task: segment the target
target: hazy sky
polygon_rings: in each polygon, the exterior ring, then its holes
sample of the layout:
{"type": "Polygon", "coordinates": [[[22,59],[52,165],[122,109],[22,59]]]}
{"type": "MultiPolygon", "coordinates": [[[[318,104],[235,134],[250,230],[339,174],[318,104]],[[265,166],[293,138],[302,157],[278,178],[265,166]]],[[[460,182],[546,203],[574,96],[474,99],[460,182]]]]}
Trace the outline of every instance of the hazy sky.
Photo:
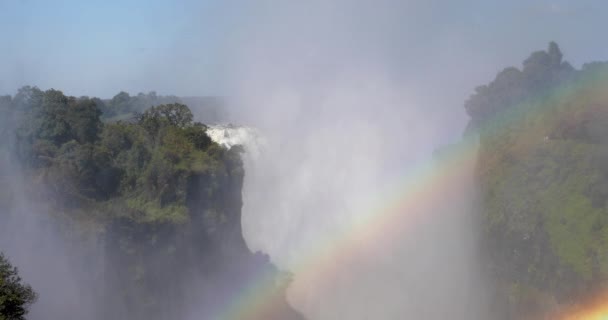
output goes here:
{"type": "MultiPolygon", "coordinates": [[[[234,51],[239,49],[238,43],[265,21],[267,15],[277,14],[276,5],[283,6],[290,1],[212,0],[102,0],[83,1],[79,0],[0,0],[0,94],[14,93],[18,87],[28,84],[44,88],[59,88],[68,94],[110,97],[122,89],[132,93],[155,90],[160,93],[184,95],[225,94],[234,51]]],[[[486,82],[503,66],[520,63],[531,51],[545,48],[550,40],[558,41],[567,59],[577,65],[585,61],[608,59],[608,48],[597,34],[605,30],[608,5],[605,1],[488,1],[478,0],[456,1],[388,0],[372,1],[336,1],[340,5],[326,8],[343,12],[357,21],[349,26],[352,38],[372,48],[382,48],[382,54],[373,57],[387,60],[394,68],[395,76],[405,78],[420,95],[431,94],[440,87],[444,93],[430,104],[442,104],[447,101],[466,97],[476,85],[486,82]]],[[[302,15],[314,25],[316,12],[303,10],[302,15]]]]}

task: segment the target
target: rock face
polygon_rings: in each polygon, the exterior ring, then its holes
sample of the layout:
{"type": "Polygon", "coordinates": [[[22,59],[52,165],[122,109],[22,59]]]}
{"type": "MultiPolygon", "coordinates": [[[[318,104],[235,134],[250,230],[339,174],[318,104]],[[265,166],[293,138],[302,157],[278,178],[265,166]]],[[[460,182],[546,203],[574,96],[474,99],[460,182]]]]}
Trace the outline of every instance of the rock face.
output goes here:
{"type": "MultiPolygon", "coordinates": [[[[473,96],[475,112],[470,114],[480,136],[480,145],[477,175],[481,191],[482,239],[488,276],[496,283],[495,309],[507,319],[518,319],[550,317],[561,310],[583,303],[608,289],[608,111],[608,69],[605,64],[590,64],[579,70],[570,70],[568,76],[564,76],[562,62],[556,62],[551,72],[551,51],[532,54],[530,59],[544,56],[548,61],[539,65],[536,72],[547,74],[560,74],[561,78],[550,85],[522,94],[526,81],[537,78],[533,73],[497,90],[501,76],[488,86],[496,90],[480,92],[473,96]],[[510,101],[484,110],[483,101],[510,101]]],[[[553,56],[561,56],[553,46],[553,56]]],[[[524,64],[524,72],[533,66],[524,64]]],[[[509,74],[520,72],[509,69],[509,74]]]]}
{"type": "MultiPolygon", "coordinates": [[[[185,224],[157,223],[142,223],[121,219],[112,221],[107,227],[103,236],[106,247],[107,264],[106,271],[112,275],[106,281],[119,287],[108,291],[107,305],[123,306],[121,308],[107,309],[103,318],[117,318],[116,310],[129,310],[129,319],[214,319],[230,308],[232,303],[238,303],[241,295],[260,279],[280,279],[282,275],[270,262],[266,255],[250,252],[242,236],[241,227],[242,186],[243,173],[237,170],[237,174],[226,174],[213,192],[206,192],[212,179],[204,174],[191,177],[188,189],[187,202],[189,210],[189,222],[185,224]]],[[[259,310],[251,310],[251,318],[247,313],[243,319],[260,320],[265,319],[290,320],[303,319],[285,300],[284,291],[288,283],[277,283],[270,290],[275,291],[263,309],[266,318],[258,318],[259,310]]]]}

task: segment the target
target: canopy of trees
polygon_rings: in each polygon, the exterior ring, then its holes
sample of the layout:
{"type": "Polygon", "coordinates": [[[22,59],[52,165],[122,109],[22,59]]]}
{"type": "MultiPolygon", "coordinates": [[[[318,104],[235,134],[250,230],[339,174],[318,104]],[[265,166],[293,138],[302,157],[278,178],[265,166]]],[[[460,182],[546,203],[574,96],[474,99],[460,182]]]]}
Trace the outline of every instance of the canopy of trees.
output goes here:
{"type": "Polygon", "coordinates": [[[576,70],[567,62],[562,60],[562,53],[556,43],[551,42],[547,51],[538,51],[533,53],[523,63],[523,69],[509,67],[498,73],[495,79],[488,84],[477,87],[474,94],[465,102],[465,109],[471,118],[469,130],[479,128],[486,120],[490,119],[507,108],[513,107],[529,99],[540,97],[549,93],[549,90],[571,79],[576,75],[576,70]]]}
{"type": "Polygon", "coordinates": [[[125,92],[120,92],[112,98],[108,100],[94,99],[98,108],[102,113],[104,118],[118,120],[123,119],[135,113],[142,112],[151,107],[164,104],[182,103],[181,99],[175,96],[165,96],[157,95],[156,92],[140,93],[138,95],[132,96],[125,92]]]}
{"type": "Polygon", "coordinates": [[[489,84],[478,88],[464,106],[471,118],[469,130],[476,129],[480,137],[477,173],[480,184],[482,235],[485,269],[497,286],[494,301],[498,315],[504,315],[504,319],[553,318],[552,312],[584,300],[597,292],[608,290],[608,157],[608,66],[604,63],[587,64],[580,70],[576,70],[562,60],[562,55],[556,44],[551,43],[547,51],[536,52],[524,61],[524,69],[506,68],[489,84]]]}
{"type": "MultiPolygon", "coordinates": [[[[187,106],[178,103],[158,105],[133,116],[127,121],[102,123],[102,111],[97,107],[98,99],[66,97],[62,92],[53,89],[45,91],[30,87],[24,87],[13,97],[3,97],[5,112],[18,121],[15,130],[16,143],[12,145],[20,163],[37,170],[37,175],[45,181],[50,191],[49,197],[57,197],[63,201],[76,203],[88,200],[112,201],[113,206],[122,203],[125,208],[144,216],[169,217],[180,219],[186,218],[185,198],[188,180],[192,175],[209,174],[216,176],[218,172],[241,171],[240,159],[236,151],[225,150],[214,144],[206,134],[206,126],[193,121],[193,115],[187,106]],[[150,214],[161,211],[169,214],[150,214]]],[[[121,93],[112,100],[126,99],[128,95],[121,93]]],[[[131,110],[136,107],[125,105],[131,110]]]]}
{"type": "MultiPolygon", "coordinates": [[[[91,255],[103,256],[104,264],[94,267],[105,268],[90,274],[103,274],[104,292],[99,295],[103,319],[120,319],[128,315],[128,319],[181,319],[186,301],[185,288],[193,289],[193,279],[197,279],[201,297],[213,301],[229,300],[240,285],[245,285],[260,274],[279,277],[280,273],[267,259],[261,260],[250,252],[242,237],[240,218],[242,199],[241,191],[244,173],[239,148],[226,149],[213,142],[206,133],[206,125],[194,121],[191,110],[171,97],[158,97],[154,93],[132,97],[122,92],[109,101],[95,98],[65,96],[61,91],[51,89],[44,91],[34,87],[24,87],[13,96],[0,97],[0,126],[6,138],[0,145],[0,151],[11,153],[13,162],[24,172],[28,201],[43,203],[51,215],[55,215],[65,222],[61,227],[74,244],[82,233],[104,246],[103,254],[96,252],[91,255]],[[224,288],[222,283],[231,283],[224,288]]],[[[283,296],[285,285],[277,286],[276,302],[268,318],[301,319],[288,305],[283,296]]],[[[2,194],[11,190],[0,190],[0,200],[12,198],[2,194]]]]}
{"type": "Polygon", "coordinates": [[[17,268],[13,267],[2,253],[0,253],[0,320],[22,320],[27,313],[27,309],[36,299],[36,295],[32,288],[28,285],[24,284],[18,274],[17,268]]]}

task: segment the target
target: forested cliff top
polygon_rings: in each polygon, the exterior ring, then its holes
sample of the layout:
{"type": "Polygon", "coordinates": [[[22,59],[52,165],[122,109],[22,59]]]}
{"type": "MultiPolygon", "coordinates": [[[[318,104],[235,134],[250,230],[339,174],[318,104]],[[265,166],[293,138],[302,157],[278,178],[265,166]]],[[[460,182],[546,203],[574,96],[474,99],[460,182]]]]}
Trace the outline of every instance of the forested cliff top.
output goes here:
{"type": "Polygon", "coordinates": [[[546,51],[533,52],[524,62],[522,69],[511,67],[501,71],[491,83],[477,88],[475,93],[464,105],[471,118],[467,133],[477,132],[480,137],[477,172],[481,193],[482,243],[487,271],[497,286],[495,306],[507,319],[554,317],[561,312],[604,293],[608,288],[608,132],[608,63],[586,63],[579,71],[562,59],[562,54],[557,44],[551,43],[546,51]]]}
{"type": "MultiPolygon", "coordinates": [[[[271,265],[267,256],[249,251],[241,233],[242,186],[244,175],[239,148],[225,148],[212,141],[206,132],[207,126],[195,121],[191,109],[169,97],[140,95],[135,98],[122,93],[108,102],[95,98],[65,96],[61,91],[52,89],[44,91],[34,87],[23,87],[13,96],[0,97],[0,128],[5,139],[2,144],[1,183],[13,188],[2,188],[0,209],[16,223],[29,220],[44,221],[41,233],[58,231],[57,240],[69,245],[69,268],[87,271],[73,275],[83,302],[90,298],[93,310],[79,310],[87,315],[74,315],[68,310],[42,310],[52,317],[79,316],[91,318],[91,312],[103,319],[177,319],[189,317],[194,308],[203,308],[199,313],[211,317],[223,310],[221,304],[232,300],[253,281],[260,277],[277,277],[277,294],[263,315],[285,319],[301,319],[288,305],[283,294],[287,277],[271,265]],[[162,102],[144,109],[140,103],[162,102]],[[93,286],[103,290],[90,290],[93,286]]],[[[48,280],[30,282],[42,301],[52,299],[52,286],[61,284],[48,280]]],[[[11,251],[19,250],[21,238],[10,238],[11,251]]],[[[46,263],[31,256],[30,263],[46,263]]],[[[32,306],[35,313],[39,303],[32,306]]],[[[9,222],[3,228],[12,228],[9,222]]]]}

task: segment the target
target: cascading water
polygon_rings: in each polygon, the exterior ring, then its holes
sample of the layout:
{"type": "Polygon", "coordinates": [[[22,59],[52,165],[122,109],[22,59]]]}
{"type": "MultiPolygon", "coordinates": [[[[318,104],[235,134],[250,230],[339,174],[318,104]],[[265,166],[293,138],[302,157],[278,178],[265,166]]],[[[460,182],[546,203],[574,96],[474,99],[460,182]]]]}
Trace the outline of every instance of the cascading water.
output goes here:
{"type": "Polygon", "coordinates": [[[225,125],[221,124],[217,124],[213,125],[209,125],[206,132],[212,140],[222,146],[229,148],[239,145],[245,147],[247,150],[248,154],[258,154],[265,143],[264,139],[258,130],[252,127],[229,124],[225,125]]]}

